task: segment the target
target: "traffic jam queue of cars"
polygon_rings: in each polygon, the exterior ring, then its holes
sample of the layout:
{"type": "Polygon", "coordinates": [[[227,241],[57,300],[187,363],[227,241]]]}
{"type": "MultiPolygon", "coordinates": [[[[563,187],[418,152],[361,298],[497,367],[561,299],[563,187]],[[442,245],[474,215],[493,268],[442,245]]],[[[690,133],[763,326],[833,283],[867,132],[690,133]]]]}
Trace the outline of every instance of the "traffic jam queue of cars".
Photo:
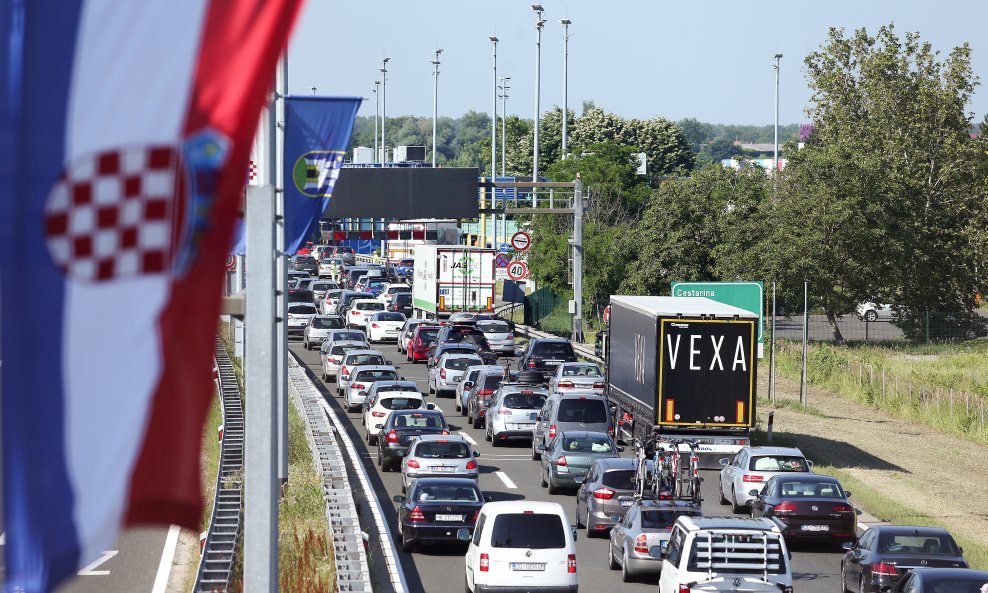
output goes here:
{"type": "Polygon", "coordinates": [[[465,590],[476,593],[578,590],[577,532],[602,540],[599,558],[581,558],[579,566],[606,565],[623,581],[657,582],[660,593],[703,591],[793,592],[792,545],[809,543],[826,552],[832,550],[844,593],[988,593],[988,572],[969,569],[963,550],[946,529],[920,526],[876,525],[859,534],[851,493],[835,478],[813,472],[813,464],[796,448],[748,445],[721,460],[716,479],[718,501],[724,507],[714,515],[676,484],[695,469],[676,443],[663,455],[663,443],[617,442],[605,373],[596,363],[581,361],[565,339],[532,339],[518,352],[514,370],[498,355],[517,355],[512,324],[493,316],[460,315],[447,321],[412,319],[389,309],[388,303],[408,292],[386,269],[374,270],[375,285],[346,265],[338,266],[338,284],[323,286],[321,302],[296,300],[297,330],[307,349],[319,347],[322,378],[348,411],[357,413],[369,452],[381,471],[400,473],[401,494],[392,496],[397,509],[396,544],[408,554],[425,545],[449,546],[463,551],[465,590]],[[479,487],[483,459],[462,427],[452,424],[415,381],[406,380],[374,342],[393,341],[408,363],[427,365],[427,393],[452,399],[456,411],[494,447],[515,443],[530,448],[533,476],[549,492],[572,495],[570,504],[529,500],[496,501],[479,487]],[[375,294],[361,291],[369,285],[381,287],[375,294]]]}

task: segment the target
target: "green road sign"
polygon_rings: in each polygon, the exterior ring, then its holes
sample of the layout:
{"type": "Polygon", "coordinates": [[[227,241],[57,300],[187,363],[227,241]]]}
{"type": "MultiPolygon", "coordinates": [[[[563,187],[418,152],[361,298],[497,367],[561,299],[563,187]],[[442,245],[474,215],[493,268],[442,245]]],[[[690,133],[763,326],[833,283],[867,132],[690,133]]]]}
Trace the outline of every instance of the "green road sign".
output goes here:
{"type": "Polygon", "coordinates": [[[758,315],[758,355],[760,359],[763,355],[764,335],[764,282],[673,282],[671,286],[671,296],[678,297],[703,297],[749,311],[758,315]]]}

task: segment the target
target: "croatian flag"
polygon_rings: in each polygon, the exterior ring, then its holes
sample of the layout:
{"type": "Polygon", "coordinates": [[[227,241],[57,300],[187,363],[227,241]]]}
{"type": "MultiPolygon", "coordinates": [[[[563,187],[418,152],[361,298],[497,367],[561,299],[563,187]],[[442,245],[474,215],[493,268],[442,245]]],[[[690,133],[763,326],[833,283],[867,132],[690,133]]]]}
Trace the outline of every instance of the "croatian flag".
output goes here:
{"type": "Polygon", "coordinates": [[[197,528],[202,514],[199,459],[203,423],[213,392],[211,363],[227,249],[242,197],[244,174],[256,123],[301,0],[16,0],[0,4],[0,299],[2,304],[3,408],[2,427],[6,592],[47,592],[111,547],[123,525],[157,523],[197,528]]]}

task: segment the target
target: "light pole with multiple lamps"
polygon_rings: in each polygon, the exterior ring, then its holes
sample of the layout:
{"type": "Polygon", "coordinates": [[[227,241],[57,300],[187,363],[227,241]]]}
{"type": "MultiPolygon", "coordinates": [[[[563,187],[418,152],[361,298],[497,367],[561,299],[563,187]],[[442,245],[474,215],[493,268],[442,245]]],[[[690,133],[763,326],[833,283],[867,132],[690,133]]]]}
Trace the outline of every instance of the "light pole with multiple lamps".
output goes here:
{"type": "Polygon", "coordinates": [[[775,73],[775,113],[774,136],[774,152],[773,175],[778,174],[779,164],[779,141],[778,137],[779,117],[779,84],[780,64],[783,54],[779,53],[774,55],[775,63],[774,67],[775,73]]]}
{"type": "Polygon", "coordinates": [[[435,59],[431,62],[434,66],[434,101],[433,118],[432,141],[432,167],[435,168],[437,164],[436,150],[437,140],[437,125],[438,103],[438,86],[439,66],[440,64],[439,57],[443,50],[441,49],[435,49],[435,59]]]}
{"type": "Polygon", "coordinates": [[[382,102],[381,123],[381,163],[387,162],[385,156],[387,151],[386,144],[386,96],[387,64],[391,58],[385,57],[383,60],[382,67],[380,70],[382,74],[382,91],[381,98],[382,102]]]}
{"type": "MultiPolygon", "coordinates": [[[[537,16],[535,26],[537,32],[536,51],[536,71],[534,129],[533,164],[533,183],[538,182],[539,172],[539,136],[540,102],[541,55],[541,32],[546,21],[543,17],[544,9],[540,4],[533,4],[532,8],[535,12],[537,16]]],[[[533,185],[533,208],[535,203],[535,189],[533,185]]]]}
{"type": "MultiPolygon", "coordinates": [[[[502,177],[506,176],[506,101],[508,97],[507,91],[509,90],[508,82],[511,77],[501,77],[501,83],[500,87],[501,91],[500,98],[502,99],[501,120],[501,173],[502,177]]],[[[506,213],[502,213],[501,218],[501,226],[504,242],[508,242],[508,236],[506,222],[506,213]]]]}
{"type": "Polygon", "coordinates": [[[567,18],[560,21],[564,28],[564,58],[563,81],[564,90],[562,126],[561,158],[565,160],[567,158],[568,114],[568,41],[570,36],[568,30],[571,21],[567,18]]]}
{"type": "Polygon", "coordinates": [[[378,126],[380,118],[380,96],[379,89],[382,81],[375,81],[374,83],[375,87],[373,91],[375,95],[375,120],[374,124],[375,128],[374,133],[374,161],[375,163],[379,162],[380,157],[379,148],[379,128],[378,126]]]}

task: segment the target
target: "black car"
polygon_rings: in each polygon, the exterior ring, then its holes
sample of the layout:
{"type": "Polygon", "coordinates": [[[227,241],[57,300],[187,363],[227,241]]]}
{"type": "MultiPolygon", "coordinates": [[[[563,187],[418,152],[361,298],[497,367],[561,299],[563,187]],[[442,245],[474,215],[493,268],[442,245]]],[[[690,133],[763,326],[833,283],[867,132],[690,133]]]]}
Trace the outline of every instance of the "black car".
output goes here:
{"type": "Polygon", "coordinates": [[[457,541],[457,533],[459,529],[466,528],[472,533],[481,508],[485,502],[493,499],[482,494],[475,480],[464,478],[433,478],[423,477],[413,482],[406,496],[394,496],[393,500],[398,503],[398,536],[403,552],[411,552],[417,543],[427,541],[440,542],[457,541]]]}
{"type": "Polygon", "coordinates": [[[967,568],[968,564],[963,556],[963,550],[958,546],[949,532],[941,528],[912,526],[876,525],[868,529],[855,541],[844,546],[847,551],[842,558],[841,573],[844,590],[856,593],[876,593],[887,587],[895,586],[906,572],[915,568],[967,568]]]}
{"type": "Polygon", "coordinates": [[[855,540],[856,513],[849,500],[850,492],[844,490],[837,479],[829,476],[812,474],[773,475],[760,491],[752,490],[751,517],[769,517],[778,523],[786,540],[823,540],[843,543],[855,540]]]}
{"type": "Polygon", "coordinates": [[[482,331],[473,326],[461,324],[444,325],[436,337],[436,343],[439,344],[447,343],[470,344],[476,347],[478,353],[486,364],[496,364],[497,360],[497,354],[492,351],[485,335],[482,331]]]}
{"type": "Polygon", "coordinates": [[[413,312],[412,301],[412,297],[411,293],[397,293],[389,303],[387,307],[388,311],[403,313],[407,318],[411,316],[413,312]]]}
{"type": "Polygon", "coordinates": [[[537,338],[531,340],[519,358],[518,365],[518,370],[531,370],[538,371],[547,376],[554,373],[558,365],[564,362],[574,362],[578,360],[571,344],[568,340],[560,338],[537,338]]]}
{"type": "Polygon", "coordinates": [[[288,289],[287,302],[290,303],[297,303],[314,304],[314,294],[312,290],[298,288],[288,289]]]}
{"type": "Polygon", "coordinates": [[[377,464],[385,471],[390,471],[397,468],[402,456],[406,453],[411,442],[415,437],[425,434],[449,434],[450,430],[458,430],[459,428],[448,425],[441,411],[423,410],[395,411],[390,414],[383,425],[378,440],[377,464]]]}
{"type": "Polygon", "coordinates": [[[932,568],[928,569],[909,571],[892,591],[892,593],[983,593],[988,590],[988,571],[976,570],[961,568],[932,568]]]}
{"type": "Polygon", "coordinates": [[[303,271],[307,272],[311,275],[318,275],[318,270],[319,264],[317,260],[310,255],[297,255],[292,258],[291,265],[291,270],[298,271],[303,271]]]}

